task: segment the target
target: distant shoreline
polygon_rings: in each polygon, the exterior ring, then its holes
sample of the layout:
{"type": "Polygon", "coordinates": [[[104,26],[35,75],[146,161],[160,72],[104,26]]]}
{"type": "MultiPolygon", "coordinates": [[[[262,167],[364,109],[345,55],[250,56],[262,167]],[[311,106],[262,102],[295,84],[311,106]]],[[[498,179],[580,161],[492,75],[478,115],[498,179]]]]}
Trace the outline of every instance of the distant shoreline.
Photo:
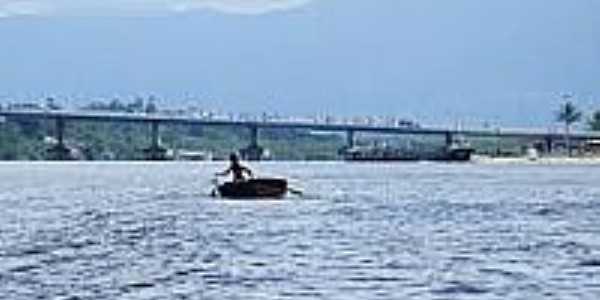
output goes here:
{"type": "MultiPolygon", "coordinates": [[[[424,161],[418,161],[376,162],[372,162],[373,164],[382,165],[424,163],[422,162],[445,164],[447,163],[454,164],[497,165],[600,165],[600,157],[571,158],[563,157],[549,157],[539,158],[532,160],[526,157],[498,157],[476,156],[469,162],[446,162],[424,161]]],[[[216,165],[223,164],[225,161],[183,161],[171,160],[161,161],[139,160],[78,160],[66,161],[44,160],[0,160],[0,164],[10,165],[21,164],[47,164],[51,165],[58,164],[67,164],[71,165],[80,164],[136,164],[140,165],[149,164],[212,164],[216,165]]],[[[371,163],[370,162],[349,162],[341,160],[324,160],[320,161],[310,160],[269,160],[267,161],[253,161],[248,163],[257,164],[289,163],[312,164],[355,164],[359,165],[371,163]]]]}
{"type": "Polygon", "coordinates": [[[571,158],[567,157],[543,157],[535,159],[530,159],[526,157],[493,158],[493,157],[477,156],[472,158],[472,162],[478,164],[519,164],[542,165],[596,165],[596,164],[600,165],[600,157],[575,157],[571,158]]]}

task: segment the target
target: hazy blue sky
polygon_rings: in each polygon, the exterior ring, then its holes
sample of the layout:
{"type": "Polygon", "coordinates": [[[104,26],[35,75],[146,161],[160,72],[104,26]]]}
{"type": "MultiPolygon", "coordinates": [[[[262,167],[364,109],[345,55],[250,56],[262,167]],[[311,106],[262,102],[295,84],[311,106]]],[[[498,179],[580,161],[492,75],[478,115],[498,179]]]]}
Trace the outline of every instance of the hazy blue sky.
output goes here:
{"type": "Polygon", "coordinates": [[[438,0],[291,0],[289,9],[274,0],[229,0],[145,1],[153,4],[143,8],[125,4],[141,2],[107,0],[106,4],[86,5],[87,0],[38,0],[24,1],[0,0],[0,96],[55,94],[60,95],[76,94],[106,96],[117,94],[152,93],[171,98],[194,95],[206,106],[235,111],[257,112],[266,110],[300,114],[319,113],[400,115],[434,121],[490,119],[517,124],[543,124],[548,121],[562,91],[577,93],[580,105],[600,105],[600,0],[504,0],[500,1],[438,0]]]}

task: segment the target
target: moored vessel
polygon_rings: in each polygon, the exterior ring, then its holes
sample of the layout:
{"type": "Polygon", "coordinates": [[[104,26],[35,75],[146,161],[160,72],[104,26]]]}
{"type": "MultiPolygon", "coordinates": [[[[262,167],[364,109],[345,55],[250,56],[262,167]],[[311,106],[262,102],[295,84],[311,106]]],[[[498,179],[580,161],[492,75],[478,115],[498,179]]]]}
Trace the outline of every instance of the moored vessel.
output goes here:
{"type": "Polygon", "coordinates": [[[474,150],[470,145],[466,144],[453,143],[452,145],[443,148],[423,149],[416,149],[396,148],[388,146],[357,146],[341,150],[341,154],[344,160],[349,161],[463,161],[461,162],[470,161],[474,150]]]}

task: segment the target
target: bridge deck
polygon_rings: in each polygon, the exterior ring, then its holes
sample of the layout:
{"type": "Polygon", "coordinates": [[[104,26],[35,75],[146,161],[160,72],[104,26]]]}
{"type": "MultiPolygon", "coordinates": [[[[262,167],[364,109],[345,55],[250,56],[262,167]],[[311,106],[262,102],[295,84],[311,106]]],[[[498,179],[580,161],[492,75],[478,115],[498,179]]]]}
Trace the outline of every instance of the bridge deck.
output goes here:
{"type": "MultiPolygon", "coordinates": [[[[150,123],[154,122],[172,124],[211,126],[231,126],[255,128],[290,129],[305,129],[318,131],[341,132],[365,132],[389,134],[403,134],[436,135],[457,134],[474,137],[501,137],[524,138],[548,138],[555,139],[564,137],[564,133],[554,132],[548,132],[543,130],[529,129],[466,129],[458,130],[441,127],[396,127],[342,124],[328,124],[301,122],[285,122],[281,121],[273,122],[214,120],[187,117],[171,116],[166,116],[158,114],[110,113],[104,113],[73,111],[0,111],[0,116],[7,118],[58,119],[80,121],[109,122],[150,123]]],[[[570,134],[572,139],[600,139],[600,132],[574,132],[570,134]]]]}

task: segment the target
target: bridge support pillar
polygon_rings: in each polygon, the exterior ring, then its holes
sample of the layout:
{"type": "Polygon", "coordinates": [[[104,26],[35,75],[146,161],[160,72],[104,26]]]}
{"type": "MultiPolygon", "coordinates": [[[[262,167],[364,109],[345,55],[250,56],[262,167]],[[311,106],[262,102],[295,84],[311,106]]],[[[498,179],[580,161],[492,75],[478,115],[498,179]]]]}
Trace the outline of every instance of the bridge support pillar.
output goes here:
{"type": "Polygon", "coordinates": [[[553,148],[554,140],[550,137],[546,137],[545,139],[545,143],[546,149],[545,149],[547,154],[552,154],[554,146],[553,148]]]}
{"type": "Polygon", "coordinates": [[[155,161],[166,160],[166,149],[160,146],[160,132],[159,128],[160,124],[159,121],[151,121],[151,146],[144,150],[146,159],[149,160],[155,161]]]}
{"type": "Polygon", "coordinates": [[[350,156],[353,148],[354,148],[356,144],[355,131],[353,130],[347,130],[346,133],[346,145],[345,145],[338,150],[338,155],[339,155],[344,158],[346,158],[350,156]]]}
{"type": "Polygon", "coordinates": [[[453,145],[454,141],[454,138],[452,133],[450,132],[446,132],[445,135],[445,144],[447,148],[449,148],[453,145]]]}
{"type": "Polygon", "coordinates": [[[54,135],[55,133],[56,144],[49,148],[47,152],[50,160],[70,160],[70,149],[65,145],[64,138],[64,133],[66,125],[64,118],[56,118],[55,121],[54,135]]]}
{"type": "Polygon", "coordinates": [[[258,139],[259,137],[259,130],[257,126],[249,126],[250,132],[250,145],[247,147],[240,150],[240,153],[243,159],[253,161],[259,161],[263,158],[265,153],[265,149],[259,145],[258,139]]]}
{"type": "Polygon", "coordinates": [[[355,145],[355,132],[352,130],[348,130],[346,134],[346,147],[349,149],[353,148],[355,145]]]}

